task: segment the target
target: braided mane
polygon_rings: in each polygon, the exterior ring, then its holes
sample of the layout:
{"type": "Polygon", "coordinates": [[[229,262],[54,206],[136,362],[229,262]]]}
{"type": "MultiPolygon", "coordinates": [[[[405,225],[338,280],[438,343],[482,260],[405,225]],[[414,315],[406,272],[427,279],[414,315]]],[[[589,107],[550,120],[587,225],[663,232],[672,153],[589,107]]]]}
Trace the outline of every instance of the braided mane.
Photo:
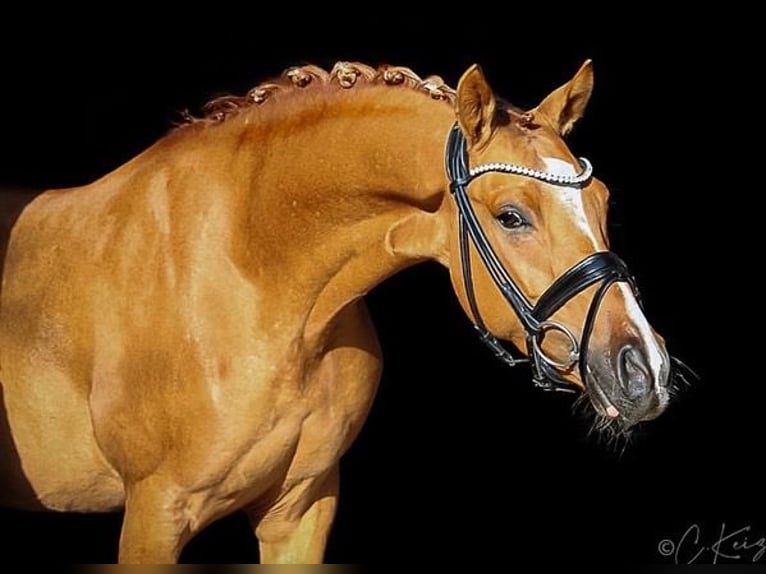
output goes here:
{"type": "Polygon", "coordinates": [[[454,102],[455,90],[445,84],[441,77],[433,75],[422,79],[410,69],[406,67],[386,65],[374,68],[362,63],[341,61],[336,63],[329,72],[315,65],[297,66],[286,69],[278,78],[269,80],[252,88],[243,96],[227,95],[213,99],[202,107],[202,115],[198,117],[191,115],[188,111],[183,113],[182,124],[207,123],[220,123],[246,109],[264,104],[278,94],[282,92],[311,89],[328,86],[336,86],[342,89],[350,89],[360,84],[371,85],[404,86],[425,93],[434,99],[454,102]]]}

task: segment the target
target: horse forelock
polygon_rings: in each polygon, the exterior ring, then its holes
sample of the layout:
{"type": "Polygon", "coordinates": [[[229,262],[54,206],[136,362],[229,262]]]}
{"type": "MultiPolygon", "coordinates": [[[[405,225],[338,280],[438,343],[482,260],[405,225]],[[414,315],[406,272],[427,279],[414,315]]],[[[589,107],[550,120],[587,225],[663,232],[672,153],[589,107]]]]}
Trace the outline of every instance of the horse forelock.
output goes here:
{"type": "Polygon", "coordinates": [[[244,111],[263,104],[284,93],[336,89],[349,90],[358,86],[401,86],[420,92],[436,100],[442,100],[452,104],[455,98],[455,90],[447,85],[441,77],[433,75],[423,78],[419,76],[408,67],[385,65],[374,68],[363,63],[339,61],[328,71],[315,65],[294,66],[283,71],[281,75],[257,85],[242,96],[227,95],[218,97],[209,101],[202,107],[200,116],[194,116],[187,111],[182,114],[181,126],[200,123],[220,123],[244,111]]]}

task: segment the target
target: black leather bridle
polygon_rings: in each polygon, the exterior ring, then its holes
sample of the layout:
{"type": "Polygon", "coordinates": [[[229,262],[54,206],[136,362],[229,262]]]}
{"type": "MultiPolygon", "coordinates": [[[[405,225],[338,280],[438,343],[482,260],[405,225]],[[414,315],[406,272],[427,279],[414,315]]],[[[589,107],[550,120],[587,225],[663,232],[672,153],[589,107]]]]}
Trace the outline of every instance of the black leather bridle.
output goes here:
{"type": "Polygon", "coordinates": [[[481,175],[491,172],[508,173],[534,178],[555,185],[581,188],[590,180],[592,168],[587,160],[579,158],[584,171],[577,176],[561,176],[507,163],[485,164],[469,169],[467,141],[456,123],[450,131],[446,149],[446,166],[451,191],[459,211],[459,240],[462,271],[466,294],[475,326],[480,338],[500,359],[512,367],[521,362],[530,362],[534,386],[547,390],[574,392],[574,387],[562,375],[577,365],[584,384],[589,340],[599,307],[609,287],[616,282],[627,282],[640,303],[636,282],[624,262],[611,251],[595,252],[574,265],[555,280],[534,304],[530,302],[502,264],[484,232],[472,206],[467,189],[470,182],[481,175]],[[469,237],[490,276],[519,319],[526,333],[527,359],[515,358],[487,328],[480,314],[474,290],[470,258],[469,237]],[[568,327],[549,318],[571,299],[587,288],[601,282],[593,297],[586,317],[579,343],[568,327]],[[558,331],[568,339],[570,347],[569,356],[566,361],[558,361],[546,355],[542,348],[542,340],[549,331],[558,331]]]}

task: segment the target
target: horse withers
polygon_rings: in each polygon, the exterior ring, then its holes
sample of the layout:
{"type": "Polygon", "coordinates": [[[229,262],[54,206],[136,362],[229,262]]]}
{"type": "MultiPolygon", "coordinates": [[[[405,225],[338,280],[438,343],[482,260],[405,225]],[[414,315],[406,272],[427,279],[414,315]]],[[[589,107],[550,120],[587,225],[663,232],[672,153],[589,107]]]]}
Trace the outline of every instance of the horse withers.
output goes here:
{"type": "Polygon", "coordinates": [[[456,295],[484,341],[507,363],[518,361],[499,342],[507,340],[529,357],[536,385],[584,390],[602,421],[622,429],[659,415],[668,404],[670,363],[663,343],[644,318],[627,266],[609,250],[606,232],[607,188],[592,175],[589,161],[575,158],[562,139],[584,112],[594,83],[590,61],[532,110],[520,110],[497,99],[478,66],[467,69],[454,91],[435,76],[422,80],[409,69],[340,62],[329,73],[313,65],[292,69],[241,97],[222,97],[126,164],[87,186],[45,192],[25,208],[13,226],[5,257],[0,317],[0,372],[6,420],[0,443],[4,460],[0,500],[14,507],[81,512],[125,510],[119,553],[120,562],[175,562],[186,541],[214,520],[241,508],[251,519],[264,562],[320,562],[336,508],[339,460],[360,431],[375,394],[382,366],[378,341],[363,301],[364,294],[386,278],[413,264],[432,259],[449,268],[456,295]]]}

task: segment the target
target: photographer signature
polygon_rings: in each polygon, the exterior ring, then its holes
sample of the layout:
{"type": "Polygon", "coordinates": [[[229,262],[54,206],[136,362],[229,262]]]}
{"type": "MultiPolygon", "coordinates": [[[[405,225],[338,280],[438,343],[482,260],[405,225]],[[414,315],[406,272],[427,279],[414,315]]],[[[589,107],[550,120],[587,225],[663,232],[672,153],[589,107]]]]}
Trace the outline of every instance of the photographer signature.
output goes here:
{"type": "Polygon", "coordinates": [[[760,534],[751,531],[751,526],[745,526],[738,529],[728,528],[725,523],[721,523],[720,528],[714,536],[703,536],[702,530],[698,524],[692,524],[677,541],[666,538],[659,542],[658,551],[661,556],[672,558],[675,564],[711,563],[716,564],[720,561],[749,561],[753,563],[760,562],[766,554],[766,534],[760,534]]]}

